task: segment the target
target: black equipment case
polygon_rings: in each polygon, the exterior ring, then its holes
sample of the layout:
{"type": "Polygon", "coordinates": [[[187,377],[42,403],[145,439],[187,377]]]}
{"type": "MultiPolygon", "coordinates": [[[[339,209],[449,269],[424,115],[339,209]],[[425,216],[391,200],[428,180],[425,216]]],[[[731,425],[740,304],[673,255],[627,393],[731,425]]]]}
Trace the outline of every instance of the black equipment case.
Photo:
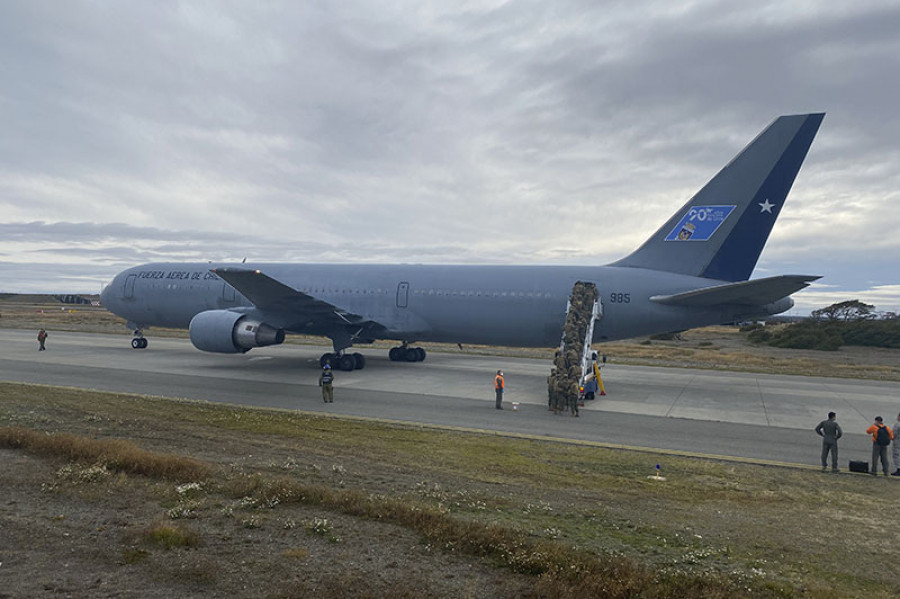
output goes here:
{"type": "Polygon", "coordinates": [[[869,466],[867,461],[855,460],[849,460],[849,470],[852,472],[865,473],[869,473],[869,466]]]}

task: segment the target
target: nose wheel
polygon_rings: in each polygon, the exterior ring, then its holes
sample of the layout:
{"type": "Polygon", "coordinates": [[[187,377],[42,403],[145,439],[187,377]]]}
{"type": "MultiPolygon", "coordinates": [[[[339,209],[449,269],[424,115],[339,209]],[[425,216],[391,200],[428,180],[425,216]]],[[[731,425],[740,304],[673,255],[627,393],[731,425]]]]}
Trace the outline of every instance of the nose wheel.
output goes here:
{"type": "Polygon", "coordinates": [[[134,349],[146,349],[148,346],[148,339],[144,338],[141,330],[137,329],[134,333],[134,337],[131,341],[131,347],[134,349]]]}

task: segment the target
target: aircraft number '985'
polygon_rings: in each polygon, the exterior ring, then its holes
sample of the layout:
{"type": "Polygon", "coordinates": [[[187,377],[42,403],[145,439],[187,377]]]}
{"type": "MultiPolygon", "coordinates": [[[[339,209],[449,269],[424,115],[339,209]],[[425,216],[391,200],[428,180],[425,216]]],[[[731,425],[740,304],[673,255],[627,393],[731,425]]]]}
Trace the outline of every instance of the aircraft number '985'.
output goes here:
{"type": "Polygon", "coordinates": [[[609,297],[611,303],[630,303],[630,293],[620,293],[612,292],[609,297]]]}

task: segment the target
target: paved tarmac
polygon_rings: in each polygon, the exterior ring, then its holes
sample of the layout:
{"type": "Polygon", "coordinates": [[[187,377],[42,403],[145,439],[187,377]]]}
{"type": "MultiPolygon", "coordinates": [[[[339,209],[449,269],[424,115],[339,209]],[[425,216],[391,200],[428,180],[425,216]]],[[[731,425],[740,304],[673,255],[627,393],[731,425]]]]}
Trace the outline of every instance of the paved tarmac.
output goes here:
{"type": "Polygon", "coordinates": [[[840,444],[840,464],[845,471],[848,459],[870,459],[871,442],[864,432],[877,414],[892,422],[900,409],[900,383],[684,369],[616,365],[614,360],[602,370],[608,395],[587,404],[579,418],[555,415],[547,410],[546,387],[550,361],[430,352],[425,363],[395,363],[388,360],[385,350],[360,349],[368,360],[365,370],[336,374],[334,404],[323,404],[317,387],[319,347],[291,345],[255,349],[244,355],[209,354],[195,350],[187,340],[150,337],[149,350],[131,350],[129,337],[50,331],[46,352],[38,352],[34,331],[0,329],[0,380],[38,383],[362,417],[498,432],[508,434],[770,462],[817,466],[821,442],[811,429],[833,409],[846,434],[840,444]],[[505,371],[507,385],[506,410],[494,410],[493,375],[499,367],[505,371]],[[512,402],[519,402],[519,410],[512,410],[512,402]]]}

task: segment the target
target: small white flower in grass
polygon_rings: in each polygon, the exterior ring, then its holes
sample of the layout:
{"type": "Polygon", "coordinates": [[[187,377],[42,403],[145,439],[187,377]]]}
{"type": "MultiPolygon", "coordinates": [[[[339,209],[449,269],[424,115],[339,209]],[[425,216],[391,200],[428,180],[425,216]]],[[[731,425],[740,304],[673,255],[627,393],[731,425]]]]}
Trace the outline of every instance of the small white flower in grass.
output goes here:
{"type": "Polygon", "coordinates": [[[178,485],[174,488],[179,495],[185,495],[194,492],[198,492],[202,491],[202,484],[194,482],[178,485]]]}
{"type": "Polygon", "coordinates": [[[329,534],[333,527],[327,518],[321,518],[315,517],[311,523],[307,525],[307,531],[313,534],[324,535],[329,534]]]}

